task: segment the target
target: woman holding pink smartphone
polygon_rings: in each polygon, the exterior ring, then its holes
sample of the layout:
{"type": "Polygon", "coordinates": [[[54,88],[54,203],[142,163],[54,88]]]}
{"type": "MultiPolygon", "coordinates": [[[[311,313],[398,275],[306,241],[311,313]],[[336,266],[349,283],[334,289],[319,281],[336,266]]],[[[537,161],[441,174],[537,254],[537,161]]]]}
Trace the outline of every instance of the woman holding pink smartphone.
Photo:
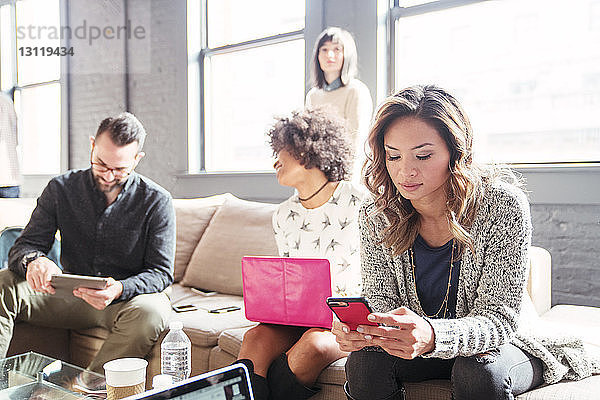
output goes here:
{"type": "MultiPolygon", "coordinates": [[[[375,312],[367,316],[369,320],[382,326],[359,325],[354,332],[346,323],[334,322],[333,330],[341,350],[351,352],[346,363],[346,393],[350,399],[403,399],[403,382],[417,382],[432,379],[451,379],[454,400],[477,399],[510,399],[543,383],[562,379],[567,370],[552,353],[560,350],[561,340],[541,342],[533,335],[518,328],[526,302],[531,302],[525,291],[532,228],[528,200],[511,170],[478,165],[474,162],[472,148],[473,132],[465,112],[454,96],[436,86],[414,86],[397,92],[380,106],[368,138],[372,152],[366,164],[366,185],[372,194],[372,200],[365,203],[360,212],[363,294],[375,312]],[[535,349],[540,359],[530,354],[535,349]]],[[[579,345],[575,369],[581,371],[591,364],[579,345]]]]}

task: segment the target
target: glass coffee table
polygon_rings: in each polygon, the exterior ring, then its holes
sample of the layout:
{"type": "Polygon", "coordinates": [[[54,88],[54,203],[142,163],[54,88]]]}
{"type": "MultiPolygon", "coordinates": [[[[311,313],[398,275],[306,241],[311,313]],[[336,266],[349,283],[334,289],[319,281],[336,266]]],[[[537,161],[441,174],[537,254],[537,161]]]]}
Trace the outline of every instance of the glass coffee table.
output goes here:
{"type": "Polygon", "coordinates": [[[26,353],[6,358],[0,360],[0,399],[29,400],[54,400],[58,399],[62,400],[101,399],[106,398],[105,382],[104,376],[44,355],[33,352],[26,353]]]}

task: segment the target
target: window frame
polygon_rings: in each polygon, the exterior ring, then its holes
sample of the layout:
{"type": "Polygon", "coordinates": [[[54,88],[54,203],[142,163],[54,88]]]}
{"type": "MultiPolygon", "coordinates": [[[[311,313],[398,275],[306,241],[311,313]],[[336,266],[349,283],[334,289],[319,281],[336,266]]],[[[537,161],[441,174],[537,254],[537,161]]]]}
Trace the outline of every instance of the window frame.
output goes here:
{"type": "MultiPolygon", "coordinates": [[[[199,9],[200,15],[198,20],[200,33],[200,50],[195,54],[191,54],[188,47],[188,70],[190,65],[194,65],[198,72],[198,86],[192,89],[188,82],[188,90],[197,90],[197,110],[188,107],[188,144],[192,147],[188,149],[188,173],[235,174],[254,173],[260,171],[242,171],[238,172],[232,171],[206,171],[206,141],[207,133],[206,124],[207,116],[205,110],[205,92],[208,86],[205,79],[205,63],[210,57],[264,47],[301,39],[305,39],[305,32],[306,26],[302,29],[258,38],[236,43],[211,48],[208,44],[208,19],[207,0],[194,0],[199,2],[199,9]],[[192,135],[198,139],[195,145],[192,135]]],[[[188,106],[194,103],[188,96],[188,106]]]]}
{"type": "MultiPolygon", "coordinates": [[[[395,71],[397,62],[396,57],[396,24],[400,18],[420,15],[432,12],[447,10],[453,8],[492,1],[493,0],[438,0],[427,3],[405,7],[399,5],[399,0],[391,0],[387,25],[387,29],[389,37],[387,50],[388,54],[387,89],[388,94],[394,92],[396,85],[396,76],[395,71]]],[[[600,160],[594,160],[590,161],[566,161],[544,162],[531,162],[505,163],[512,167],[522,171],[534,169],[540,169],[546,172],[555,169],[562,171],[566,168],[576,168],[588,173],[592,170],[600,174],[600,160]]]]}
{"type": "MultiPolygon", "coordinates": [[[[59,134],[60,145],[59,168],[58,173],[64,173],[69,167],[69,146],[68,133],[66,128],[69,123],[69,102],[68,77],[66,77],[64,71],[69,71],[69,57],[60,57],[60,74],[58,79],[47,81],[38,81],[19,86],[18,77],[18,57],[17,34],[17,23],[16,6],[18,2],[23,0],[0,0],[0,6],[10,6],[11,28],[10,26],[11,35],[10,39],[11,45],[10,51],[13,56],[13,63],[10,65],[12,86],[8,89],[4,91],[11,99],[14,102],[16,92],[31,88],[47,86],[54,84],[59,84],[60,90],[60,119],[59,134]]],[[[36,188],[40,186],[40,182],[44,182],[57,174],[53,173],[43,174],[27,174],[23,171],[23,167],[21,164],[21,174],[23,178],[22,185],[22,194],[26,195],[30,192],[35,192],[36,188]]],[[[64,22],[68,26],[67,0],[59,0],[59,26],[64,22]]],[[[69,39],[63,39],[64,43],[61,42],[61,46],[69,47],[69,39]]],[[[23,142],[22,138],[23,133],[19,131],[19,143],[23,142]]]]}

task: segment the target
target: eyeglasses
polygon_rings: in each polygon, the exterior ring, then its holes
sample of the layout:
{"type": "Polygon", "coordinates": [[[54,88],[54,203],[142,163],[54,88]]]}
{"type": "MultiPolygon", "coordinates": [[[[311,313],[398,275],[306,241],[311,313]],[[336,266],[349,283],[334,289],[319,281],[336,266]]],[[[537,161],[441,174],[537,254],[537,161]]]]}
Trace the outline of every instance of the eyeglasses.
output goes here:
{"type": "Polygon", "coordinates": [[[94,162],[90,161],[93,170],[101,174],[109,172],[109,170],[116,179],[121,179],[127,177],[132,172],[134,167],[109,168],[99,163],[94,162]]]}
{"type": "Polygon", "coordinates": [[[136,165],[136,163],[129,167],[110,168],[101,163],[93,162],[93,155],[95,147],[95,142],[92,146],[92,150],[90,156],[90,163],[93,170],[100,174],[104,174],[110,171],[115,178],[120,180],[130,175],[136,165]]]}

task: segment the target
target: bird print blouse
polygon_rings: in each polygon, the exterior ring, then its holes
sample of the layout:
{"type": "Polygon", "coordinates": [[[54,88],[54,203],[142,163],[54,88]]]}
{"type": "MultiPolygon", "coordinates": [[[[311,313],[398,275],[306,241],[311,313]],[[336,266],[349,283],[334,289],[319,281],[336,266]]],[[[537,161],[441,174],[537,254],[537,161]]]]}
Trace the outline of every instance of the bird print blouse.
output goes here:
{"type": "Polygon", "coordinates": [[[280,256],[285,257],[309,257],[326,258],[331,262],[332,291],[335,296],[359,296],[361,280],[360,273],[360,246],[358,224],[358,211],[366,193],[350,182],[341,180],[331,198],[322,206],[312,209],[305,208],[300,202],[297,193],[279,205],[273,216],[273,228],[280,256]]]}

